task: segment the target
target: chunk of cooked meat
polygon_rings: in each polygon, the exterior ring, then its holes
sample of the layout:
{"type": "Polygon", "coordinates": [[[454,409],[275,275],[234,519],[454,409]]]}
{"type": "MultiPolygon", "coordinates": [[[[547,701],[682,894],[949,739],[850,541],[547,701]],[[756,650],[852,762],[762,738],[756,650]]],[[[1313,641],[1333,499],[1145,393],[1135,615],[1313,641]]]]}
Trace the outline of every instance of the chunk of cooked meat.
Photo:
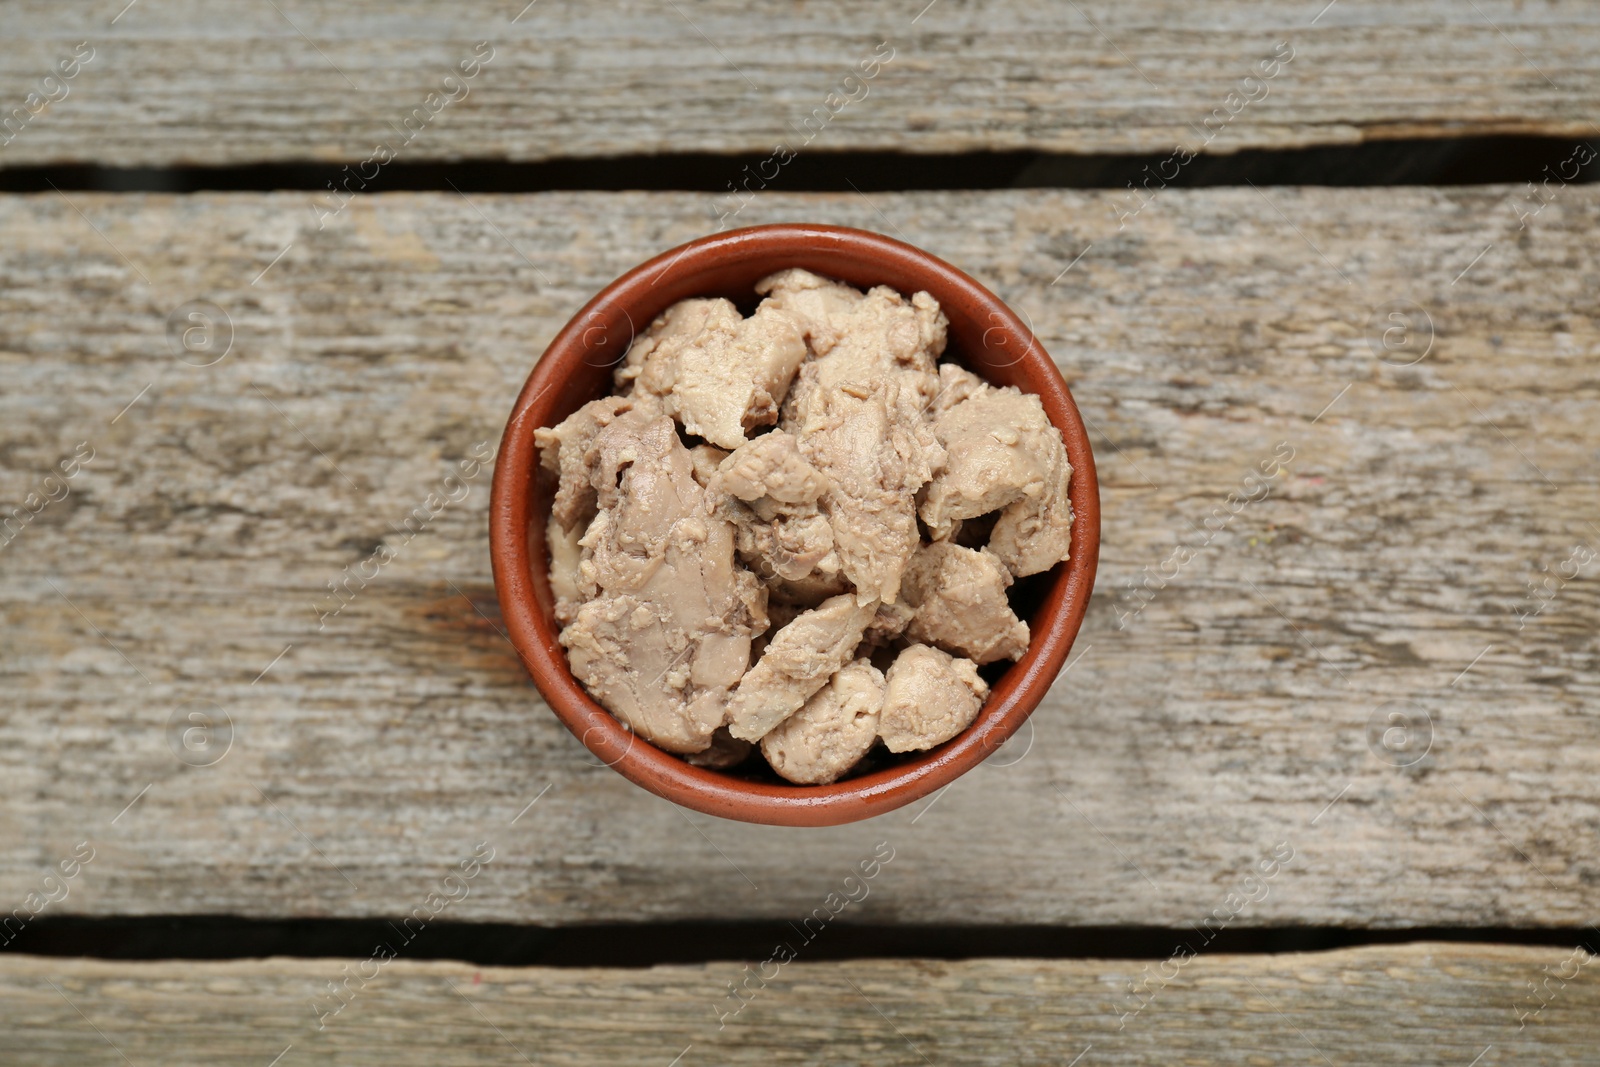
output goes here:
{"type": "Polygon", "coordinates": [[[975,719],[989,690],[971,660],[952,657],[947,652],[917,643],[902,651],[887,671],[885,700],[879,723],[879,735],[891,752],[922,751],[955,737],[975,719]]]}
{"type": "Polygon", "coordinates": [[[823,500],[843,574],[864,598],[895,599],[903,562],[917,543],[914,496],[943,460],[942,449],[925,423],[924,413],[937,392],[936,361],[946,342],[947,322],[936,301],[921,291],[908,300],[890,288],[878,287],[865,294],[802,270],[790,269],[762,279],[755,288],[766,297],[762,305],[793,314],[816,357],[803,365],[786,401],[782,426],[799,436],[801,453],[828,478],[831,487],[823,500]]]}
{"type": "Polygon", "coordinates": [[[553,514],[547,524],[546,541],[550,555],[550,587],[555,600],[555,618],[564,626],[573,620],[580,602],[580,570],[583,551],[579,542],[585,530],[576,526],[570,531],[564,530],[553,514]]]}
{"type": "Polygon", "coordinates": [[[776,516],[771,522],[761,522],[751,508],[735,503],[720,512],[737,526],[737,547],[740,558],[764,580],[804,580],[815,574],[823,581],[838,574],[840,565],[829,520],[813,504],[807,507],[808,514],[776,516]]]}
{"type": "Polygon", "coordinates": [[[718,700],[700,697],[724,694],[747,669],[752,635],[765,627],[764,591],[749,573],[734,566],[732,526],[707,511],[704,490],[694,481],[691,460],[670,419],[637,412],[620,415],[594,437],[592,475],[599,511],[580,543],[587,554],[580,564],[580,582],[594,591],[560,635],[574,674],[596,699],[647,740],[673,752],[703,751],[722,722],[718,700]]]}
{"type": "Polygon", "coordinates": [[[864,659],[845,665],[797,711],[762,738],[760,745],[763,756],[779,775],[792,782],[804,784],[825,784],[833,781],[856,764],[869,751],[876,740],[885,691],[884,675],[864,659]]]}
{"type": "Polygon", "coordinates": [[[690,449],[695,480],[703,487],[707,487],[717,472],[719,466],[729,453],[724,450],[708,444],[700,444],[690,449]]]}
{"type": "Polygon", "coordinates": [[[659,407],[653,398],[610,396],[586,404],[555,427],[537,429],[534,436],[542,467],[558,475],[559,481],[552,507],[552,515],[566,531],[587,525],[596,512],[596,494],[593,482],[593,464],[599,457],[591,450],[595,436],[621,414],[637,409],[652,411],[659,407]]]}
{"type": "Polygon", "coordinates": [[[829,390],[847,382],[860,382],[873,377],[896,379],[901,387],[897,400],[907,418],[917,417],[931,403],[938,389],[936,361],[946,345],[948,322],[937,302],[927,292],[917,292],[909,299],[889,287],[877,286],[863,295],[850,287],[798,269],[788,269],[758,281],[756,291],[766,296],[760,307],[784,311],[796,320],[816,358],[805,364],[812,371],[795,383],[793,401],[802,403],[810,390],[829,390]]]}
{"type": "Polygon", "coordinates": [[[851,286],[819,276],[800,268],[790,268],[765,277],[756,283],[755,290],[766,298],[763,304],[785,311],[795,318],[813,352],[820,356],[827,355],[843,336],[851,322],[852,314],[864,298],[864,294],[851,286]]]}
{"type": "Polygon", "coordinates": [[[946,362],[938,366],[939,386],[934,402],[930,407],[930,416],[937,418],[937,412],[946,411],[972,396],[988,391],[992,387],[983,379],[960,365],[946,362]]]}
{"type": "Polygon", "coordinates": [[[768,628],[753,639],[751,651],[752,662],[758,662],[774,635],[781,630],[807,609],[801,606],[789,603],[774,595],[769,585],[766,612],[768,620],[768,628]]]}
{"type": "Polygon", "coordinates": [[[829,486],[823,500],[843,574],[854,586],[860,599],[892,601],[897,597],[904,566],[919,543],[915,499],[918,489],[929,480],[942,452],[930,451],[921,418],[907,419],[900,410],[898,386],[892,378],[877,378],[814,391],[800,409],[797,430],[800,451],[828,480],[829,486]]]}
{"type": "Polygon", "coordinates": [[[686,431],[722,448],[731,449],[745,442],[747,430],[777,422],[781,402],[806,351],[799,326],[791,315],[776,308],[762,308],[746,320],[729,300],[719,299],[689,299],[675,304],[655,320],[643,336],[635,340],[616,376],[619,387],[631,382],[635,391],[660,396],[665,409],[682,423],[686,431]]]}
{"type": "Polygon", "coordinates": [[[670,539],[706,525],[704,492],[693,479],[692,462],[670,419],[637,413],[620,416],[593,438],[589,470],[599,512],[580,543],[588,552],[581,566],[583,578],[601,592],[633,592],[650,579],[662,565],[670,539]]]}
{"type": "Polygon", "coordinates": [[[1028,625],[1014,614],[1005,594],[1013,578],[998,558],[986,550],[973,550],[948,542],[933,542],[920,548],[907,569],[902,586],[902,599],[916,612],[904,631],[909,638],[967,657],[979,665],[1006,659],[1016,660],[1026,651],[1030,637],[1028,625]]]}
{"type": "Polygon", "coordinates": [[[727,454],[718,471],[720,487],[736,498],[749,503],[767,501],[774,505],[800,505],[817,503],[827,486],[826,480],[802,455],[795,437],[779,429],[757,437],[727,454]]]}
{"type": "Polygon", "coordinates": [[[919,512],[935,541],[950,538],[959,522],[998,510],[1024,496],[1041,492],[1054,462],[1049,440],[1060,450],[1059,432],[1049,423],[1038,397],[1021,393],[1013,387],[994,389],[964,370],[948,365],[941,368],[942,394],[933,411],[932,430],[947,453],[945,462],[923,492],[919,512]]]}
{"type": "Polygon", "coordinates": [[[715,703],[691,704],[684,694],[691,691],[689,656],[698,643],[672,624],[676,621],[659,606],[631,593],[588,600],[580,607],[574,622],[563,630],[560,639],[566,648],[573,674],[596,700],[639,735],[664,750],[680,753],[700,751],[710,744],[713,732],[721,723],[715,703]]]}
{"type": "Polygon", "coordinates": [[[1018,577],[1039,573],[1070,557],[1073,512],[1069,493],[1072,470],[1059,435],[1044,443],[1050,454],[1049,471],[1038,494],[1029,493],[1001,510],[987,547],[1018,577]]]}
{"type": "Polygon", "coordinates": [[[754,742],[795,712],[843,665],[850,661],[867,625],[876,613],[876,602],[859,603],[851,594],[827,599],[820,607],[801,614],[772,637],[759,661],[748,671],[727,699],[727,719],[732,736],[754,742]]]}
{"type": "Polygon", "coordinates": [[[931,372],[943,350],[950,324],[935,299],[925,293],[915,293],[910,300],[883,284],[864,292],[795,267],[772,274],[755,283],[755,291],[765,297],[761,306],[782,311],[794,318],[820,362],[828,361],[831,369],[853,379],[853,367],[870,374],[882,374],[901,365],[931,372]]]}
{"type": "Polygon", "coordinates": [[[719,513],[736,524],[738,555],[762,577],[798,581],[819,570],[824,576],[838,573],[839,562],[834,550],[831,524],[818,505],[828,481],[800,455],[795,437],[782,431],[774,431],[757,437],[728,455],[711,485],[719,513]]]}

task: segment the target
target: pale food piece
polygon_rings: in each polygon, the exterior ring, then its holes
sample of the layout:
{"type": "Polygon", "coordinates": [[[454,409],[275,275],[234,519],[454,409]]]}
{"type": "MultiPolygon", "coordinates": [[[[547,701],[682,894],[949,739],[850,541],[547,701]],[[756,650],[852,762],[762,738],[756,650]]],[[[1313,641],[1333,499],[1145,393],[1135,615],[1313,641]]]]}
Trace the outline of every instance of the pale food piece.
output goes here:
{"type": "Polygon", "coordinates": [[[588,403],[555,427],[537,429],[534,436],[542,467],[558,476],[559,480],[552,508],[552,517],[566,530],[586,526],[594,516],[597,507],[592,464],[599,456],[591,451],[594,439],[602,429],[622,414],[637,409],[659,413],[659,403],[652,398],[611,396],[588,403]]]}
{"type": "Polygon", "coordinates": [[[946,453],[945,463],[923,491],[919,512],[935,541],[949,539],[960,522],[996,511],[1023,499],[1038,501],[1047,496],[1052,480],[1062,468],[1071,475],[1059,433],[1049,421],[1038,398],[1010,387],[994,389],[963,369],[947,365],[941,369],[942,393],[932,412],[932,429],[946,453]]]}
{"type": "Polygon", "coordinates": [[[796,438],[782,431],[773,431],[757,437],[726,456],[711,484],[718,512],[736,525],[739,557],[763,579],[803,580],[815,572],[824,579],[838,574],[840,566],[829,518],[821,512],[819,503],[829,481],[801,455],[796,438]]]}
{"type": "Polygon", "coordinates": [[[774,506],[815,504],[827,487],[826,479],[802,457],[796,437],[781,431],[774,431],[762,435],[726,455],[718,469],[720,487],[740,500],[750,503],[766,500],[774,506]]]}
{"type": "Polygon", "coordinates": [[[721,463],[729,453],[724,450],[708,444],[700,444],[690,449],[691,458],[695,480],[703,487],[709,486],[711,480],[716,474],[721,463]]]}
{"type": "Polygon", "coordinates": [[[896,398],[908,420],[919,420],[938,391],[937,360],[946,345],[948,322],[937,302],[927,292],[918,292],[909,299],[885,285],[864,293],[801,269],[788,269],[759,280],[754,288],[765,297],[760,308],[782,311],[797,322],[815,358],[808,361],[787,402],[791,407],[807,404],[810,393],[876,377],[895,379],[900,388],[896,398]]]}
{"type": "Polygon", "coordinates": [[[935,541],[954,537],[962,521],[1000,510],[987,546],[1016,577],[1038,573],[1070,557],[1072,512],[1068,491],[1072,470],[1060,432],[1049,422],[1039,398],[1010,387],[994,388],[962,368],[949,365],[940,368],[941,391],[933,406],[932,429],[946,452],[944,464],[922,492],[919,513],[935,541]]]}
{"type": "Polygon", "coordinates": [[[879,723],[879,734],[889,751],[898,753],[925,750],[955,737],[975,719],[989,688],[970,659],[952,657],[942,650],[916,643],[902,651],[886,673],[886,695],[879,723]]]}
{"type": "Polygon", "coordinates": [[[1073,512],[1069,493],[1071,470],[1058,436],[1054,445],[1059,454],[1052,458],[1049,473],[1038,495],[1026,495],[1003,509],[995,525],[987,547],[1018,577],[1039,573],[1070,557],[1073,512]]]}
{"type": "Polygon", "coordinates": [[[580,542],[584,529],[576,526],[570,531],[564,530],[553,515],[547,524],[546,539],[550,554],[550,586],[555,599],[555,617],[564,627],[574,618],[581,599],[580,586],[580,568],[583,551],[580,542]]]}
{"type": "Polygon", "coordinates": [[[765,628],[764,591],[749,573],[734,565],[732,525],[706,512],[703,489],[693,480],[692,462],[670,419],[637,412],[620,415],[594,437],[593,475],[599,512],[580,543],[585,555],[579,565],[580,583],[595,591],[560,635],[574,674],[596,699],[647,740],[671,752],[703,751],[722,722],[715,700],[697,700],[704,695],[726,693],[746,672],[752,635],[765,628]]]}
{"type": "Polygon", "coordinates": [[[781,426],[798,436],[802,453],[831,482],[822,507],[828,513],[843,572],[862,598],[895,599],[904,562],[917,542],[915,495],[943,462],[943,450],[924,418],[938,392],[937,358],[945,347],[948,322],[933,297],[920,291],[909,299],[883,285],[864,293],[800,269],[789,269],[760,280],[755,288],[766,297],[760,308],[783,311],[797,320],[814,356],[802,365],[786,400],[781,426]]]}
{"type": "Polygon", "coordinates": [[[815,391],[795,429],[803,456],[829,480],[824,502],[844,577],[853,584],[860,599],[892,601],[897,597],[903,568],[920,541],[914,496],[932,475],[932,466],[943,458],[920,421],[908,423],[901,413],[898,384],[891,378],[878,377],[815,391]]]}
{"type": "Polygon", "coordinates": [[[783,778],[802,785],[831,783],[861,760],[875,743],[885,694],[885,676],[866,660],[858,660],[841,668],[803,706],[762,738],[759,747],[770,766],[783,778]]]}
{"type": "Polygon", "coordinates": [[[907,569],[902,587],[902,598],[915,612],[905,630],[907,637],[971,659],[980,665],[1003,660],[1018,660],[1028,648],[1029,628],[1012,610],[1005,592],[1014,579],[997,556],[987,550],[975,550],[947,542],[936,542],[921,546],[907,569]]]}
{"type": "Polygon", "coordinates": [[[727,700],[727,719],[731,735],[755,742],[798,710],[838,669],[851,660],[865,630],[876,614],[877,601],[861,604],[853,594],[828,599],[818,608],[802,613],[772,637],[758,662],[747,672],[727,700]]]}
{"type": "Polygon", "coordinates": [[[665,410],[681,422],[686,431],[726,450],[744,444],[748,430],[777,422],[781,402],[806,351],[799,326],[792,316],[776,308],[762,308],[746,320],[729,300],[719,298],[682,300],[664,312],[632,346],[616,376],[619,387],[632,382],[635,391],[660,397],[665,410]]]}

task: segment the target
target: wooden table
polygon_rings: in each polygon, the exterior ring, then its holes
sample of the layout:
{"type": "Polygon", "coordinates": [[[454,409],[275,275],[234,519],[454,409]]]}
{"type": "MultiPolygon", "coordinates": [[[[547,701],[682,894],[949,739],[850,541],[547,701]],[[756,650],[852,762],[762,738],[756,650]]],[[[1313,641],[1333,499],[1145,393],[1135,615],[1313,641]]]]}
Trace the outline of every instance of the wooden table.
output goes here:
{"type": "MultiPolygon", "coordinates": [[[[600,766],[544,709],[502,632],[486,552],[487,470],[412,538],[401,524],[461,461],[494,446],[516,390],[548,340],[594,290],[643,258],[713,228],[725,201],[710,193],[383,193],[382,169],[337,213],[316,193],[51,193],[0,196],[0,500],[15,518],[0,539],[0,904],[25,918],[199,916],[580,925],[804,919],[884,842],[895,857],[821,936],[848,944],[851,925],[1171,929],[1168,959],[827,959],[763,960],[633,968],[480,967],[398,958],[123,961],[0,953],[0,1059],[14,1064],[919,1063],[1597,1063],[1600,978],[1569,946],[1600,935],[1600,650],[1599,193],[1593,185],[1333,189],[1311,187],[806,194],[772,181],[733,224],[805,219],[881,229],[963,266],[1027,315],[1073,387],[1097,443],[1105,517],[1100,586],[1069,666],[1023,736],[932,800],[861,825],[809,831],[730,824],[676,809],[600,766]],[[1211,931],[1276,928],[1570,930],[1570,944],[1405,941],[1294,955],[1208,952],[1211,931]],[[386,542],[399,556],[334,615],[327,584],[386,542]],[[1285,467],[1264,498],[1231,508],[1247,474],[1274,455],[1285,467]]],[[[757,16],[736,3],[580,4],[265,3],[228,11],[182,0],[9,6],[0,99],[18,103],[83,41],[94,51],[0,150],[0,165],[159,167],[366,159],[387,138],[405,163],[702,152],[974,151],[1163,152],[1210,132],[1210,153],[1489,133],[1542,134],[1600,145],[1600,13],[1582,3],[1250,4],[809,4],[757,16]],[[493,54],[407,141],[397,130],[481,40],[493,54]],[[803,145],[804,120],[887,40],[894,55],[803,145]]]]}

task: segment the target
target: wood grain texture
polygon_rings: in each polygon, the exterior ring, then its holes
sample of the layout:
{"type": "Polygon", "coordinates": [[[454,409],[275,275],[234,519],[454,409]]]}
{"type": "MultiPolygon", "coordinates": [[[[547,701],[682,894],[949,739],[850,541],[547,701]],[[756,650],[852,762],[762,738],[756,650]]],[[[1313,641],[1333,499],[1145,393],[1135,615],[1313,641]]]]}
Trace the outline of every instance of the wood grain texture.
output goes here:
{"type": "Polygon", "coordinates": [[[1596,487],[1600,189],[1572,187],[1518,229],[1515,190],[1218,190],[1162,195],[1118,232],[1109,195],[1066,192],[773,197],[756,201],[738,222],[807,219],[887,229],[967,269],[1031,318],[1096,433],[1106,514],[1099,588],[1073,659],[1027,733],[932,801],[865,824],[819,831],[752,827],[685,814],[598,766],[542,706],[499,628],[486,549],[487,474],[411,539],[401,526],[479,441],[495,442],[520,382],[546,342],[591,293],[625,269],[703,230],[708,197],[670,194],[398,195],[362,199],[319,232],[302,195],[0,198],[0,502],[19,503],[83,440],[95,459],[0,552],[0,901],[13,908],[83,839],[97,852],[49,914],[406,915],[482,840],[497,854],[448,918],[553,923],[806,916],[883,840],[897,850],[852,921],[1187,925],[1223,909],[1230,924],[1585,924],[1600,918],[1600,729],[1600,564],[1585,562],[1539,614],[1519,620],[1529,581],[1557,573],[1579,545],[1600,549],[1596,487]],[[1134,616],[1129,588],[1199,533],[1281,442],[1294,451],[1266,498],[1246,505],[1134,616]],[[1401,298],[1428,308],[1435,331],[1428,357],[1410,368],[1381,363],[1367,341],[1374,306],[1401,298]],[[225,307],[235,334],[227,357],[205,369],[180,364],[169,349],[168,312],[194,299],[225,307]],[[233,748],[208,768],[175,757],[190,710],[230,716],[233,748]],[[399,556],[319,629],[328,586],[383,542],[399,556]],[[1241,880],[1281,847],[1293,851],[1255,902],[1238,905],[1241,880]],[[1426,757],[1418,737],[1388,717],[1401,710],[1432,724],[1426,757]]]}
{"type": "Polygon", "coordinates": [[[489,158],[524,160],[689,151],[768,154],[779,140],[806,151],[1040,149],[1074,152],[1165,152],[1178,141],[1197,147],[1206,121],[1279,41],[1290,41],[1296,56],[1259,99],[1213,130],[1210,151],[1490,133],[1541,133],[1592,137],[1600,94],[1600,15],[1582,1],[1434,0],[1404,4],[1226,2],[1196,5],[1167,0],[1079,5],[1013,0],[998,4],[919,0],[889,7],[840,0],[758,8],[726,0],[665,4],[644,0],[594,5],[557,0],[466,0],[460,3],[247,4],[221,12],[197,0],[138,3],[124,11],[125,0],[26,1],[7,5],[6,47],[0,55],[0,103],[8,113],[82,40],[95,49],[93,61],[0,152],[5,165],[77,161],[130,166],[367,159],[378,142],[395,143],[404,119],[481,40],[493,42],[494,60],[399,153],[407,161],[489,158]],[[841,81],[886,40],[895,58],[863,89],[841,81]],[[857,97],[808,140],[802,124],[835,90],[857,97]]]}
{"type": "Polygon", "coordinates": [[[1031,960],[791,962],[749,982],[746,1005],[719,1028],[719,1012],[732,1012],[727,985],[746,980],[745,964],[727,963],[634,970],[477,968],[467,964],[391,961],[379,971],[344,959],[126,963],[15,957],[0,960],[0,1051],[18,1067],[114,1062],[184,1064],[320,1064],[658,1064],[1068,1064],[1152,1065],[1178,1063],[1322,1064],[1589,1064],[1600,1035],[1600,985],[1565,949],[1421,944],[1273,956],[1202,956],[1166,970],[1175,980],[1150,986],[1142,1012],[1124,1015],[1119,998],[1163,963],[1031,960]],[[1551,982],[1544,1011],[1518,1022],[1529,983],[1555,972],[1571,979],[1551,982]],[[343,1010],[323,1021],[311,1004],[333,1005],[325,983],[343,981],[347,965],[354,974],[343,1010]]]}

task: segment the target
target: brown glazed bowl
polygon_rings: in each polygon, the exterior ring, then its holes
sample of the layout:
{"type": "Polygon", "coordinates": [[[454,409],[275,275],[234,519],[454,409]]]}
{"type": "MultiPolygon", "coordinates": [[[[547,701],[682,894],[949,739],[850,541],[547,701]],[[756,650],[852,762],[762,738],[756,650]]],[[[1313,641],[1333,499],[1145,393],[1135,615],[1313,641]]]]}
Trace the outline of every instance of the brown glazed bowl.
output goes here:
{"type": "Polygon", "coordinates": [[[1021,319],[990,291],[959,270],[922,250],[878,234],[828,225],[780,224],[729,231],[694,240],[634,268],[601,290],[558,334],[527,378],[503,436],[493,480],[489,542],[498,597],[511,639],[551,709],[596,758],[640,786],[685,807],[724,818],[767,824],[818,826],[853,822],[892,810],[943,787],[990,755],[1026,721],[1060,671],[1082,623],[1094,582],[1101,528],[1096,470],[1088,436],[1061,374],[1021,319]],[[541,476],[533,440],[535,428],[554,426],[582,405],[612,392],[612,372],[633,338],[669,306],[683,298],[725,296],[750,313],[756,280],[786,267],[801,267],[864,289],[885,284],[907,295],[926,289],[949,318],[947,353],[995,385],[1014,385],[1041,398],[1045,412],[1063,436],[1073,470],[1069,491],[1075,515],[1071,559],[1033,579],[1032,641],[1023,658],[996,680],[976,720],[959,736],[927,752],[905,754],[891,764],[830,785],[783,785],[695,767],[637,737],[589,696],[570,672],[554,618],[545,533],[554,488],[548,475],[541,476]]]}

